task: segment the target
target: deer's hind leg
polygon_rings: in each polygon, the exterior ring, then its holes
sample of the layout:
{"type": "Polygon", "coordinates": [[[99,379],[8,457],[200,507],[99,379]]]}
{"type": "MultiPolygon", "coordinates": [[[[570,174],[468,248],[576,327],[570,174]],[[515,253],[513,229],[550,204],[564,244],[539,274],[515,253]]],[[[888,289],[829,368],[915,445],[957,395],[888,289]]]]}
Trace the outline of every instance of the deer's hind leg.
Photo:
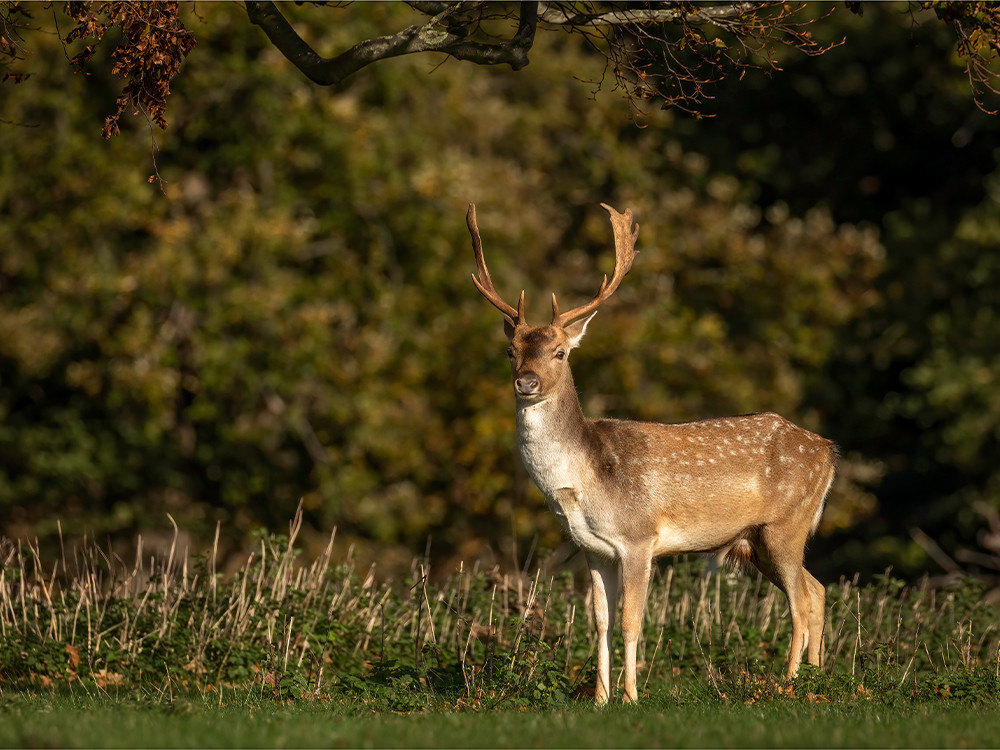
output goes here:
{"type": "Polygon", "coordinates": [[[755,554],[752,559],[758,569],[787,595],[792,622],[792,634],[788,661],[787,678],[793,678],[797,672],[803,653],[807,651],[810,663],[819,664],[825,615],[825,592],[819,582],[802,566],[807,530],[791,528],[777,524],[771,524],[760,529],[754,540],[755,554]]]}
{"type": "Polygon", "coordinates": [[[803,567],[802,577],[809,591],[810,599],[810,607],[808,619],[808,663],[818,666],[822,666],[822,648],[825,623],[825,587],[803,567]]]}

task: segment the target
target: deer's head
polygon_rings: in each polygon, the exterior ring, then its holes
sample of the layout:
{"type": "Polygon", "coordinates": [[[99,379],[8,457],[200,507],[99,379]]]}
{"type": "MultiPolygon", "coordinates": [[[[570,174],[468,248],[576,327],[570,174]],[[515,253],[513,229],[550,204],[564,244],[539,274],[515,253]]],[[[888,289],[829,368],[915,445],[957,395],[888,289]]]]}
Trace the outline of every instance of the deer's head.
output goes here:
{"type": "Polygon", "coordinates": [[[558,390],[561,383],[569,382],[569,352],[578,345],[597,309],[616,289],[629,270],[637,252],[634,248],[639,226],[634,224],[631,210],[619,213],[608,205],[600,204],[609,212],[615,237],[616,255],[615,267],[610,284],[606,275],[596,296],[588,303],[561,313],[554,293],[552,297],[552,320],[548,325],[537,327],[529,325],[525,319],[523,290],[516,309],[504,301],[495,290],[484,257],[476,219],[475,204],[470,204],[467,216],[467,223],[472,239],[478,274],[473,274],[473,282],[481,294],[503,314],[504,330],[510,341],[507,352],[510,360],[515,393],[519,401],[535,402],[544,400],[558,390]]]}

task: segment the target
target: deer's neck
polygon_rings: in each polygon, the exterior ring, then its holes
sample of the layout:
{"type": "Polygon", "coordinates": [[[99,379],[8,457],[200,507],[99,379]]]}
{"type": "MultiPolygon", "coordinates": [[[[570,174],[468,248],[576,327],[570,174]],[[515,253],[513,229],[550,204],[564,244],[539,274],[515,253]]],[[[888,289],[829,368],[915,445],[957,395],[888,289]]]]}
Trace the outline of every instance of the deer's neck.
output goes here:
{"type": "Polygon", "coordinates": [[[522,460],[529,474],[545,495],[550,497],[558,490],[568,488],[579,489],[591,472],[591,462],[587,450],[587,423],[583,415],[572,378],[568,376],[561,388],[547,399],[534,403],[518,402],[516,412],[518,442],[522,460]]]}

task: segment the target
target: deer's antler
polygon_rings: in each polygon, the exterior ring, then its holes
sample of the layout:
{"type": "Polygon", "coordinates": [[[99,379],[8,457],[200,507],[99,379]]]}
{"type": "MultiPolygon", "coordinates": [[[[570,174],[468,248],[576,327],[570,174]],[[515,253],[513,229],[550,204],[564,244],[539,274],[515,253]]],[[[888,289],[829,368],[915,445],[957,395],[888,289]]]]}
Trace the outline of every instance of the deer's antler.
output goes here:
{"type": "Polygon", "coordinates": [[[630,270],[635,257],[639,253],[633,248],[638,236],[639,228],[638,224],[633,224],[633,215],[630,209],[626,209],[624,213],[620,213],[610,206],[602,202],[601,206],[609,212],[615,239],[616,257],[615,266],[610,284],[606,274],[597,295],[590,302],[562,313],[559,312],[555,294],[552,295],[552,306],[553,310],[552,325],[564,327],[573,321],[595,311],[604,301],[610,297],[630,270]]]}
{"type": "Polygon", "coordinates": [[[477,225],[475,203],[470,203],[467,215],[467,223],[471,236],[477,267],[478,275],[472,274],[473,282],[481,294],[503,314],[514,327],[524,322],[524,290],[521,293],[516,310],[502,299],[496,291],[485,262],[480,235],[477,225]]]}

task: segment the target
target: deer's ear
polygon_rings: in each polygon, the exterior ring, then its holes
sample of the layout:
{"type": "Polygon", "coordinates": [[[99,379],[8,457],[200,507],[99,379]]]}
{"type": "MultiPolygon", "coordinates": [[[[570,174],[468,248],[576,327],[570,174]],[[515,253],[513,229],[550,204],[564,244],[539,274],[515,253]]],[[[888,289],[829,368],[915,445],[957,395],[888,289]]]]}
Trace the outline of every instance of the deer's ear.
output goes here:
{"type": "Polygon", "coordinates": [[[504,331],[509,341],[513,339],[516,326],[513,320],[509,316],[505,314],[504,316],[504,331]]]}
{"type": "Polygon", "coordinates": [[[566,326],[564,330],[569,338],[569,346],[571,349],[577,347],[585,334],[587,326],[596,314],[596,310],[585,317],[566,326]]]}

